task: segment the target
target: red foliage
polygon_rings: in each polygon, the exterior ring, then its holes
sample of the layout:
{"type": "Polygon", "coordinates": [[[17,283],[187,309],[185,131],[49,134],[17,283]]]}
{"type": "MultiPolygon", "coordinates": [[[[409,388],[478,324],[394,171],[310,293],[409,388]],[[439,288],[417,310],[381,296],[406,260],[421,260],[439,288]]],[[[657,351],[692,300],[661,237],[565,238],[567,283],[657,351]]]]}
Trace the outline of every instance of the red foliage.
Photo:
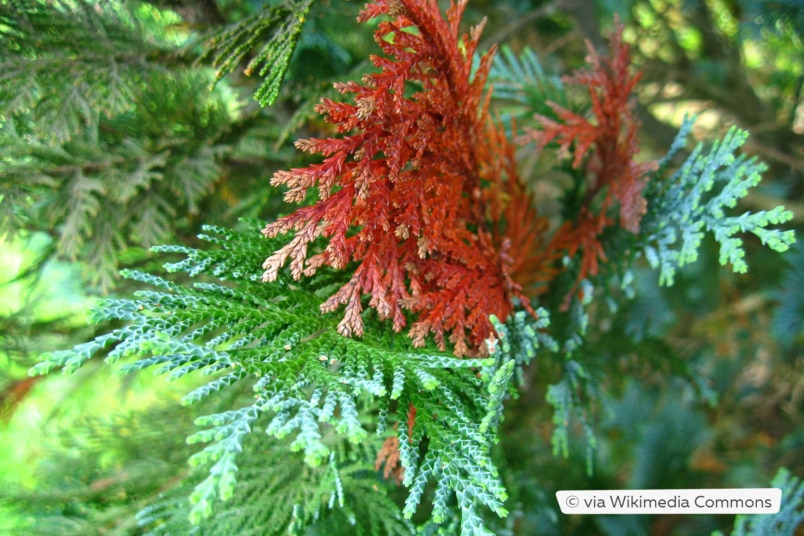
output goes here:
{"type": "Polygon", "coordinates": [[[323,99],[316,109],[338,128],[339,138],[298,140],[297,148],[326,157],[321,164],[275,173],[271,184],[287,186],[286,201],[302,202],[311,188],[318,188],[318,201],[268,225],[263,231],[268,237],[295,230],[295,238],[264,261],[264,280],[273,280],[289,258],[292,277],[310,276],[323,265],[338,269],[356,263],[351,280],[321,305],[322,312],[330,312],[345,304],[345,316],[337,328],[344,336],[363,335],[361,298],[366,295],[381,319],[391,319],[397,332],[406,325],[405,309],[417,315],[408,335],[421,347],[430,332],[443,350],[447,332],[457,355],[477,355],[492,332],[489,314],[506,319],[516,297],[524,298],[521,287],[539,277],[539,244],[545,227],[517,175],[512,145],[488,114],[489,95],[483,91],[494,50],[483,55],[473,77],[472,61],[481,30],[479,26],[460,36],[458,25],[466,1],[451,2],[445,20],[435,0],[381,0],[368,4],[357,19],[363,22],[386,13],[391,19],[380,22],[374,38],[386,55],[370,57],[380,72],[364,76],[361,83],[336,84],[341,94],[352,94],[354,105],[323,99]],[[308,246],[319,236],[329,240],[324,251],[308,257],[308,246]]]}
{"type": "Polygon", "coordinates": [[[599,260],[606,261],[606,256],[597,236],[614,221],[608,215],[608,211],[615,203],[619,202],[619,225],[634,233],[638,232],[641,218],[646,211],[647,205],[642,193],[647,172],[655,168],[655,162],[637,163],[634,158],[638,152],[637,135],[639,124],[635,116],[631,92],[640,78],[640,73],[630,73],[630,49],[622,40],[622,28],[619,24],[610,41],[611,56],[601,59],[590,44],[587,60],[591,67],[564,79],[565,83],[587,86],[592,105],[591,110],[592,118],[581,116],[554,103],[549,103],[561,121],[555,121],[540,115],[535,116],[541,123],[541,130],[531,130],[523,137],[523,141],[535,141],[539,150],[551,142],[558,143],[560,153],[572,156],[572,167],[586,170],[591,180],[581,212],[576,221],[564,223],[553,238],[550,248],[564,250],[572,257],[580,247],[582,251],[580,279],[597,274],[599,260]],[[592,201],[601,196],[605,192],[597,213],[592,211],[592,201]]]}

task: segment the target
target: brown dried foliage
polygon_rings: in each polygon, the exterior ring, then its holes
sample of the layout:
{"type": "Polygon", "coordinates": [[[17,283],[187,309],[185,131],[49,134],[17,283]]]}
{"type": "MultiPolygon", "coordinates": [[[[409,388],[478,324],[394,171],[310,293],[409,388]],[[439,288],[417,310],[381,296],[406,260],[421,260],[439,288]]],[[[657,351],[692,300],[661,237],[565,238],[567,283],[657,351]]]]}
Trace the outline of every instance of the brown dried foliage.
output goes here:
{"type": "MultiPolygon", "coordinates": [[[[394,435],[385,440],[375,460],[375,470],[379,471],[380,467],[383,467],[383,476],[387,479],[393,478],[397,484],[401,484],[404,478],[404,467],[401,465],[398,436],[394,435]]],[[[408,408],[407,419],[407,436],[410,443],[413,444],[413,437],[415,422],[417,411],[414,405],[411,403],[408,408]]]]}
{"type": "Polygon", "coordinates": [[[391,436],[386,439],[377,455],[375,462],[375,471],[379,471],[382,466],[384,479],[393,479],[397,484],[401,484],[404,478],[404,469],[400,462],[399,440],[397,436],[391,436]]]}

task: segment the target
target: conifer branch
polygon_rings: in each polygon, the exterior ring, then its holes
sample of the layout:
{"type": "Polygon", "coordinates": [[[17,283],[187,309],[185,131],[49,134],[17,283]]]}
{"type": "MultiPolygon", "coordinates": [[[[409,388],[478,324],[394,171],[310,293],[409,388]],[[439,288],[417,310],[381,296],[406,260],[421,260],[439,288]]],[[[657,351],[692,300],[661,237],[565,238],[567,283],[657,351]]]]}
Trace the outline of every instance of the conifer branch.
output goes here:
{"type": "MultiPolygon", "coordinates": [[[[793,232],[770,228],[791,218],[783,208],[735,217],[726,213],[760,179],[761,163],[734,155],[746,136],[735,129],[707,152],[700,146],[676,172],[668,173],[672,155],[682,149],[692,124],[686,121],[668,156],[656,165],[636,161],[638,129],[630,94],[640,75],[631,72],[629,52],[619,31],[612,39],[610,58],[590,53],[591,68],[559,82],[545,78],[533,58],[505,55],[496,73],[530,73],[522,86],[506,85],[506,98],[535,107],[537,126],[519,139],[536,142],[539,151],[557,150],[576,181],[566,198],[565,217],[551,237],[518,173],[514,146],[491,114],[492,96],[487,90],[494,49],[474,58],[481,28],[459,33],[464,1],[452,2],[444,15],[435,0],[377,0],[361,11],[361,22],[382,16],[374,38],[384,54],[371,57],[377,71],[336,87],[351,103],[323,99],[317,108],[338,136],[297,140],[297,149],[323,157],[320,163],[275,173],[271,184],[286,187],[285,201],[307,205],[263,227],[263,234],[206,225],[200,238],[208,247],[160,246],[154,252],[184,256],[165,269],[186,274],[192,285],[130,269],[122,274],[143,287],[132,299],[107,299],[94,310],[92,319],[121,326],[69,351],[48,353],[30,373],[73,372],[97,355],[124,374],[149,369],[169,379],[209,375],[209,382],[188,392],[181,404],[195,404],[241,386],[254,392],[252,400],[200,417],[188,442],[206,444],[189,459],[202,470],[193,476],[190,507],[179,507],[172,498],[141,513],[142,525],[192,530],[179,517],[198,527],[231,527],[250,522],[265,534],[302,529],[329,515],[378,535],[411,532],[411,518],[426,501],[433,511],[422,532],[452,531],[464,534],[492,534],[483,517],[490,512],[504,518],[507,493],[491,455],[505,402],[536,357],[559,357],[560,376],[547,390],[546,401],[554,407],[554,453],[568,455],[570,422],[579,421],[587,436],[589,469],[595,444],[589,409],[599,378],[589,365],[592,289],[612,273],[624,274],[639,253],[660,271],[660,282],[671,285],[676,268],[694,260],[706,230],[721,244],[721,262],[746,270],[739,233],[750,232],[778,252],[793,243],[793,232]],[[375,515],[361,511],[348,494],[365,490],[382,464],[409,489],[403,508],[393,508],[383,493],[366,494],[364,506],[388,510],[375,515]],[[563,83],[586,87],[592,108],[585,114],[546,97],[563,95],[563,83]],[[263,498],[275,507],[259,518],[242,517],[223,503],[240,499],[251,516],[263,498]],[[255,446],[278,456],[291,450],[293,464],[265,464],[255,446]],[[531,299],[538,293],[549,310],[532,308],[531,299]],[[221,526],[212,511],[223,512],[221,526]],[[398,334],[411,323],[407,338],[398,334]]],[[[140,138],[160,140],[147,148],[122,141],[109,119],[110,139],[73,136],[58,148],[32,145],[16,172],[31,172],[33,188],[60,188],[71,204],[71,212],[57,214],[71,228],[76,251],[89,230],[108,235],[107,248],[129,230],[126,208],[161,186],[187,199],[190,211],[217,174],[213,133],[190,152],[183,150],[184,137],[156,136],[143,125],[140,138]]],[[[272,69],[257,98],[274,100],[311,0],[289,1],[221,32],[213,60],[222,76],[267,38],[248,68],[272,69]]],[[[154,221],[171,214],[167,195],[156,195],[144,213],[154,221]]],[[[193,125],[206,130],[227,120],[213,115],[193,125]]],[[[187,103],[167,100],[155,109],[183,110],[187,103]]],[[[8,139],[23,139],[12,121],[8,139]]]]}
{"type": "Polygon", "coordinates": [[[581,250],[579,280],[598,274],[600,262],[609,260],[598,238],[615,221],[609,212],[616,202],[619,206],[619,226],[635,234],[639,233],[640,221],[647,209],[647,203],[643,194],[648,172],[656,167],[652,162],[638,163],[635,158],[638,152],[637,137],[639,126],[631,94],[641,75],[632,72],[629,46],[622,39],[622,29],[620,25],[610,38],[610,56],[600,57],[589,42],[587,60],[589,67],[563,79],[565,84],[582,86],[587,89],[591,104],[590,117],[576,112],[556,103],[548,103],[557,119],[541,114],[535,114],[539,128],[528,128],[520,139],[522,143],[535,142],[537,150],[542,150],[552,143],[557,145],[559,155],[570,160],[572,168],[582,170],[577,180],[584,181],[587,174],[592,176],[591,184],[579,189],[578,211],[570,221],[564,222],[551,243],[551,247],[568,252],[571,257],[581,250]]]}
{"type": "Polygon", "coordinates": [[[522,297],[522,283],[533,268],[527,264],[539,250],[539,230],[545,226],[536,216],[516,172],[512,149],[501,129],[488,118],[488,98],[483,96],[493,50],[483,55],[473,76],[472,65],[480,27],[461,37],[457,28],[465,2],[451,3],[445,20],[435,1],[416,2],[404,0],[396,3],[378,2],[368,4],[358,20],[365,21],[388,13],[392,20],[380,22],[374,38],[388,57],[371,57],[380,73],[365,76],[361,85],[353,82],[335,85],[342,94],[354,94],[354,105],[323,99],[318,109],[343,137],[296,141],[297,148],[326,157],[322,163],[273,175],[272,184],[288,186],[285,201],[302,202],[311,188],[317,188],[320,201],[268,225],[263,232],[269,237],[295,230],[295,239],[266,259],[264,279],[272,282],[287,261],[295,279],[313,274],[322,266],[341,268],[352,262],[358,263],[351,280],[321,305],[324,313],[346,304],[346,312],[338,332],[346,336],[363,335],[361,296],[370,295],[369,306],[400,331],[407,323],[405,309],[418,315],[409,335],[419,348],[431,332],[440,348],[445,349],[447,332],[456,356],[483,353],[483,341],[491,334],[490,313],[505,319],[512,310],[514,297],[522,297]],[[320,236],[329,240],[323,252],[308,257],[308,247],[320,236]]]}
{"type": "Polygon", "coordinates": [[[43,231],[56,237],[56,252],[60,257],[86,262],[89,281],[105,292],[113,288],[122,257],[136,248],[146,248],[172,238],[176,224],[199,213],[199,206],[221,176],[221,158],[228,149],[217,142],[234,118],[222,92],[208,93],[209,73],[189,69],[174,59],[168,17],[148,19],[147,10],[137,14],[126,3],[44,2],[37,1],[4,3],[0,10],[4,22],[0,37],[4,52],[0,60],[0,116],[3,120],[0,135],[6,157],[0,164],[0,235],[43,231]]]}
{"type": "MultiPolygon", "coordinates": [[[[506,495],[489,452],[502,403],[502,383],[512,370],[502,360],[463,360],[429,349],[415,349],[376,319],[366,319],[368,329],[361,340],[345,338],[337,332],[337,317],[319,314],[317,305],[321,291],[338,282],[337,272],[322,270],[299,286],[286,274],[270,285],[260,284],[260,274],[243,262],[279,245],[284,238],[264,242],[256,232],[241,233],[207,226],[205,237],[217,247],[201,250],[172,246],[157,250],[185,254],[186,259],[168,266],[170,270],[225,279],[216,283],[199,281],[192,287],[177,285],[163,278],[129,270],[125,276],[156,288],[139,292],[134,300],[105,300],[93,314],[96,321],[123,320],[129,323],[71,351],[50,354],[30,372],[39,375],[60,368],[70,373],[104,350],[108,364],[137,357],[120,368],[121,374],[154,367],[156,373],[173,379],[189,374],[214,375],[210,383],[189,393],[182,403],[195,403],[223,388],[254,380],[255,401],[250,405],[197,419],[197,424],[206,428],[187,439],[191,442],[208,442],[207,447],[192,457],[191,463],[209,467],[209,476],[195,487],[191,517],[194,523],[206,522],[216,501],[226,501],[236,493],[238,465],[247,438],[263,418],[267,435],[290,440],[289,450],[303,452],[305,464],[313,468],[341,459],[325,438],[334,433],[355,446],[369,441],[375,431],[363,424],[359,408],[365,398],[389,408],[392,402],[399,408],[388,416],[396,425],[400,460],[411,492],[404,512],[409,518],[417,508],[426,482],[435,481],[442,501],[456,495],[466,525],[480,529],[483,525],[477,509],[484,506],[503,516],[506,495]],[[415,421],[409,418],[408,407],[416,407],[415,421]],[[482,369],[499,361],[494,370],[482,369]]],[[[449,502],[439,503],[442,511],[449,502]]]]}
{"type": "MultiPolygon", "coordinates": [[[[732,127],[721,141],[716,141],[707,152],[702,144],[698,144],[682,166],[665,180],[653,180],[650,189],[651,206],[649,227],[645,234],[644,253],[652,268],[660,268],[660,284],[672,285],[676,269],[695,261],[705,232],[710,231],[720,246],[720,264],[730,263],[735,272],[743,273],[747,270],[741,238],[734,236],[740,233],[752,233],[771,249],[780,252],[786,251],[795,241],[794,231],[768,228],[790,221],[793,215],[782,207],[738,216],[727,216],[726,211],[736,206],[737,202],[747,194],[749,189],[757,185],[765,168],[764,164],[743,155],[736,156],[735,152],[744,144],[748,136],[747,132],[732,127]]],[[[670,154],[682,146],[695,119],[687,117],[670,154]]]]}
{"type": "Polygon", "coordinates": [[[275,6],[267,6],[261,11],[253,14],[212,34],[206,38],[205,50],[199,60],[211,59],[212,65],[217,69],[216,82],[236,69],[253,52],[244,70],[247,77],[257,72],[264,79],[253,96],[263,106],[273,105],[279,94],[279,89],[287,72],[307,14],[315,0],[286,0],[275,6]]]}

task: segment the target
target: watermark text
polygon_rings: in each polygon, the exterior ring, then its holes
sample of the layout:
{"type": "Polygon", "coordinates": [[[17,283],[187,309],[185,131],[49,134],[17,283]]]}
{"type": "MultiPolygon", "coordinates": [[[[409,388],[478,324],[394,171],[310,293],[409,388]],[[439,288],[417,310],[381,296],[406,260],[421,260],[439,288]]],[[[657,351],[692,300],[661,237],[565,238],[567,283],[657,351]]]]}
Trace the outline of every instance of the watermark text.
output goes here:
{"type": "Polygon", "coordinates": [[[726,489],[626,490],[568,490],[555,492],[562,513],[567,514],[774,514],[779,512],[781,501],[781,488],[749,488],[741,489],[730,488],[726,489]]]}

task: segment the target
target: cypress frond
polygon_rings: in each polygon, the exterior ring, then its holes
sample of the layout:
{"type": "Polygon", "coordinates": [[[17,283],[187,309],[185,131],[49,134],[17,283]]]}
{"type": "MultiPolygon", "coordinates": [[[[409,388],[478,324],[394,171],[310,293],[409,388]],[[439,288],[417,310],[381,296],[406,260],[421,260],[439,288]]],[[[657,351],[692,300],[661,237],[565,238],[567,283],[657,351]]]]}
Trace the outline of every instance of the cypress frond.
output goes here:
{"type": "Polygon", "coordinates": [[[388,419],[395,423],[406,484],[411,488],[404,512],[409,518],[416,511],[427,482],[436,481],[439,512],[446,511],[448,497],[455,496],[465,525],[481,529],[483,525],[477,508],[484,505],[503,517],[506,494],[489,453],[505,390],[502,385],[514,370],[502,357],[482,360],[459,359],[431,348],[417,349],[371,315],[366,315],[369,328],[361,339],[344,338],[337,331],[338,318],[317,312],[327,286],[340,274],[326,270],[308,280],[296,282],[287,274],[271,285],[259,284],[260,267],[243,260],[258,259],[283,239],[263,240],[259,235],[206,226],[204,238],[214,244],[206,250],[171,246],[156,249],[186,255],[185,259],[169,265],[168,270],[195,274],[196,284],[185,287],[143,272],[127,271],[124,275],[156,289],[139,291],[133,300],[105,299],[94,313],[95,320],[124,320],[130,323],[68,352],[52,352],[31,372],[38,375],[60,367],[71,373],[97,353],[107,350],[106,362],[137,356],[119,369],[123,373],[150,368],[172,380],[191,373],[215,375],[209,383],[187,394],[182,403],[193,404],[214,392],[245,381],[254,381],[255,400],[250,405],[197,419],[196,424],[204,428],[187,440],[209,444],[190,459],[192,465],[209,466],[208,476],[194,488],[190,517],[195,524],[210,518],[214,503],[230,499],[236,492],[238,467],[249,436],[264,416],[266,434],[290,441],[289,450],[303,452],[304,463],[313,469],[329,464],[334,451],[324,438],[333,433],[355,445],[367,442],[374,431],[361,420],[361,401],[372,400],[391,409],[388,419]],[[408,414],[408,407],[417,409],[413,421],[408,414]]]}
{"type": "Polygon", "coordinates": [[[308,12],[315,0],[286,0],[275,6],[267,6],[261,11],[253,14],[216,32],[207,38],[206,49],[200,60],[211,58],[212,64],[217,70],[216,81],[235,70],[248,54],[256,50],[245,68],[245,74],[250,77],[255,71],[264,79],[256,91],[254,96],[261,106],[268,106],[274,103],[279,94],[279,89],[286,74],[308,12]]]}
{"type": "MultiPolygon", "coordinates": [[[[792,213],[782,207],[755,213],[747,212],[739,216],[727,216],[725,211],[736,206],[737,202],[746,195],[749,189],[757,185],[766,166],[755,159],[734,153],[746,142],[748,132],[732,127],[721,141],[716,141],[707,152],[702,144],[698,144],[682,166],[665,180],[654,180],[649,183],[651,203],[648,230],[645,234],[644,254],[651,266],[660,270],[660,284],[672,286],[676,269],[695,261],[705,232],[711,233],[720,246],[719,262],[723,265],[730,263],[735,272],[744,274],[747,270],[741,238],[736,237],[736,233],[752,233],[771,249],[778,252],[785,252],[795,240],[793,230],[784,231],[768,228],[792,220],[792,213]]],[[[694,118],[687,117],[671,149],[671,154],[683,147],[683,141],[690,131],[694,118]]]]}
{"type": "Polygon", "coordinates": [[[373,453],[363,448],[346,447],[343,443],[333,442],[332,436],[325,439],[334,448],[328,464],[313,468],[305,464],[301,456],[288,453],[289,440],[278,441],[263,435],[255,434],[249,437],[246,448],[238,460],[238,481],[234,487],[231,501],[217,507],[215,515],[191,525],[188,516],[189,506],[184,495],[189,492],[198,475],[170,490],[154,503],[142,509],[137,515],[138,525],[151,536],[181,534],[200,534],[216,536],[237,535],[271,536],[284,533],[299,534],[344,534],[345,526],[353,534],[384,536],[411,535],[414,528],[404,519],[379,482],[369,461],[373,453]],[[337,463],[335,451],[343,461],[337,463]]]}
{"type": "Polygon", "coordinates": [[[223,173],[223,158],[235,150],[222,139],[239,117],[230,94],[223,90],[207,91],[213,74],[207,69],[189,67],[177,47],[188,36],[177,30],[178,16],[150,5],[135,6],[128,2],[34,1],[4,2],[0,8],[0,49],[0,68],[5,73],[0,81],[0,139],[5,157],[0,164],[0,236],[44,232],[55,238],[55,255],[84,263],[88,281],[106,292],[115,286],[120,265],[143,256],[145,248],[174,239],[177,230],[190,226],[223,173]]]}
{"type": "MultiPolygon", "coordinates": [[[[683,149],[693,122],[686,120],[667,157],[655,166],[636,161],[639,124],[630,94],[638,80],[620,29],[613,39],[611,59],[591,54],[592,68],[565,80],[587,88],[592,106],[586,113],[570,109],[560,80],[546,76],[533,53],[517,56],[505,48],[495,64],[489,51],[471,71],[480,29],[458,35],[463,2],[453,3],[443,19],[437,0],[376,1],[365,8],[361,21],[386,14],[375,36],[388,57],[372,57],[379,72],[337,87],[343,93],[356,93],[353,105],[324,100],[320,107],[343,136],[298,140],[297,147],[326,157],[324,163],[274,174],[274,183],[290,186],[285,198],[303,203],[308,190],[318,189],[317,200],[268,225],[262,238],[256,223],[244,231],[205,225],[202,247],[157,246],[153,252],[183,257],[164,266],[174,277],[127,269],[121,273],[141,289],[130,299],[104,299],[92,313],[93,320],[121,326],[67,351],[49,353],[30,373],[73,372],[97,356],[124,374],[150,369],[170,381],[188,376],[208,380],[182,397],[181,405],[202,404],[227,393],[248,391],[252,396],[205,411],[187,438],[191,476],[140,513],[140,526],[154,534],[273,534],[353,528],[356,534],[404,534],[414,531],[412,518],[423,506],[432,512],[420,533],[490,534],[488,513],[505,518],[507,493],[491,454],[507,399],[516,395],[515,378],[524,383],[525,368],[541,357],[557,377],[547,381],[546,401],[553,407],[553,452],[568,457],[570,429],[577,422],[586,436],[588,472],[596,449],[591,410],[601,378],[595,364],[607,348],[596,348],[593,304],[614,272],[627,299],[632,296],[630,264],[641,254],[659,271],[660,284],[671,285],[677,268],[694,261],[706,231],[720,243],[720,262],[746,271],[740,233],[751,232],[777,252],[793,243],[793,233],[770,228],[792,218],[783,208],[735,217],[726,214],[759,180],[763,165],[736,154],[746,135],[735,128],[707,151],[701,144],[675,173],[667,172],[672,156],[683,149]],[[576,185],[564,192],[564,209],[557,229],[535,213],[516,166],[516,152],[492,117],[485,78],[498,79],[502,98],[514,102],[510,115],[538,113],[530,135],[540,151],[556,149],[576,185]],[[379,486],[380,464],[409,490],[403,508],[396,507],[379,486]],[[419,322],[410,339],[397,332],[412,321],[419,322]],[[344,320],[332,311],[347,304],[344,320]],[[449,333],[455,354],[444,351],[449,333]],[[290,271],[279,269],[292,257],[290,271]]],[[[218,139],[231,123],[224,105],[197,92],[204,75],[168,76],[157,72],[132,90],[140,106],[118,109],[53,144],[25,133],[38,119],[14,107],[2,133],[19,152],[0,191],[0,211],[13,199],[41,197],[44,202],[23,207],[34,219],[51,206],[50,224],[64,226],[62,250],[79,258],[94,233],[93,263],[109,273],[128,234],[144,244],[163,237],[178,197],[192,213],[220,173],[218,139]],[[174,88],[172,96],[160,95],[159,87],[174,88]],[[175,125],[197,131],[185,137],[175,125]],[[20,188],[13,179],[34,177],[20,188]],[[135,142],[119,132],[135,131],[135,142]]],[[[212,35],[205,57],[218,68],[217,81],[257,49],[245,71],[266,77],[255,96],[262,106],[275,101],[312,0],[287,0],[212,35]]],[[[646,437],[641,459],[649,459],[665,428],[646,437]]]]}
{"type": "Polygon", "coordinates": [[[47,126],[37,133],[48,141],[64,142],[72,138],[84,123],[95,123],[98,114],[113,115],[130,109],[139,92],[142,76],[165,70],[165,59],[171,56],[171,44],[164,24],[150,24],[126,5],[120,2],[110,3],[31,0],[4,2],[0,6],[0,19],[4,20],[0,32],[0,42],[3,52],[0,56],[0,67],[4,74],[0,82],[0,98],[2,113],[6,118],[28,113],[36,125],[47,126]]]}

